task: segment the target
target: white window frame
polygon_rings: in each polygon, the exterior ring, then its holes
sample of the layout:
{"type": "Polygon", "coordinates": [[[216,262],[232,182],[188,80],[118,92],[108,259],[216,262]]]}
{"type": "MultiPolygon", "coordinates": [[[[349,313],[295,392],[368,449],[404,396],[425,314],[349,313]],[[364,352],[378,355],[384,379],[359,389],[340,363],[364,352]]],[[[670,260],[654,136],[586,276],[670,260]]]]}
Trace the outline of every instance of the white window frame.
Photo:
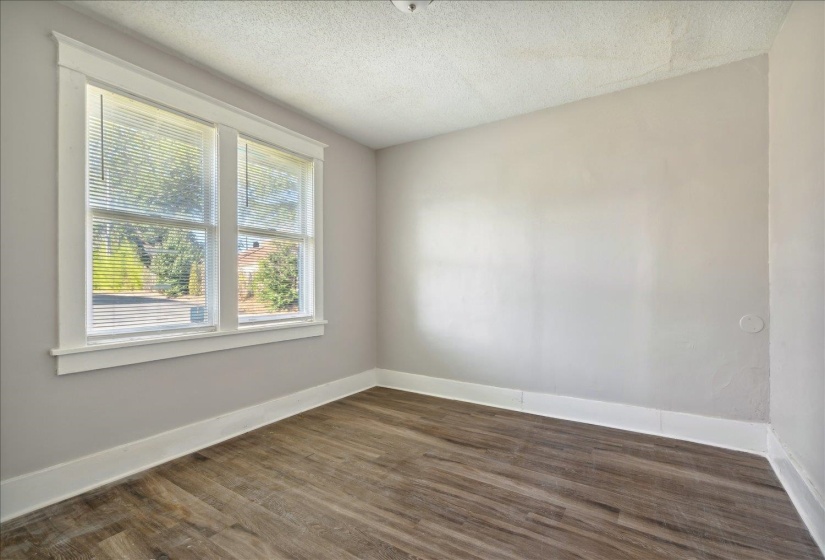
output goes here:
{"type": "Polygon", "coordinates": [[[323,335],[325,322],[323,312],[323,177],[324,144],[100,51],[53,31],[58,47],[59,94],[58,127],[58,303],[59,307],[58,346],[49,352],[55,356],[59,375],[254,345],[323,335]],[[114,341],[89,342],[87,335],[87,238],[90,225],[87,191],[86,95],[88,81],[115,88],[214,124],[217,128],[218,166],[217,326],[212,331],[114,341]],[[310,320],[244,325],[239,325],[237,283],[237,144],[239,134],[259,139],[270,144],[312,159],[314,168],[315,266],[314,314],[310,320]]]}

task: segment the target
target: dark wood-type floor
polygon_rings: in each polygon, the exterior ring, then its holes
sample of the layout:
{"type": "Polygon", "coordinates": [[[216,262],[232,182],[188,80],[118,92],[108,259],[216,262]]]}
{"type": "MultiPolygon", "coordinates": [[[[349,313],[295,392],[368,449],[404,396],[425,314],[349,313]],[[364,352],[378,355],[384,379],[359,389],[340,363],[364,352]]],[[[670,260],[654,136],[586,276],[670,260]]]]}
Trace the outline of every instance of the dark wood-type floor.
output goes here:
{"type": "Polygon", "coordinates": [[[119,482],[12,521],[0,527],[3,558],[277,559],[505,558],[578,559],[778,559],[822,558],[765,459],[744,453],[384,389],[375,388],[257,430],[119,482]]]}

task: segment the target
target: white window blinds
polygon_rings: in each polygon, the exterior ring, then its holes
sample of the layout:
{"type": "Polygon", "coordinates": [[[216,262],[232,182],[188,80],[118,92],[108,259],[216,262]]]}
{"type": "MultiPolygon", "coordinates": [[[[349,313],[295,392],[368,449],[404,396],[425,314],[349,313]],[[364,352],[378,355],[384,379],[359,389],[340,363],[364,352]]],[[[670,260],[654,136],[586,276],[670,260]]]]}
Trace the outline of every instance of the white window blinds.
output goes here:
{"type": "Polygon", "coordinates": [[[89,337],[124,336],[170,330],[209,328],[215,324],[215,271],[216,132],[214,127],[178,113],[109,90],[89,85],[87,91],[88,200],[90,213],[91,252],[87,332],[89,337]]]}
{"type": "Polygon", "coordinates": [[[312,161],[251,139],[240,137],[238,145],[238,286],[239,322],[244,323],[312,318],[314,310],[314,273],[314,185],[312,161]]]}

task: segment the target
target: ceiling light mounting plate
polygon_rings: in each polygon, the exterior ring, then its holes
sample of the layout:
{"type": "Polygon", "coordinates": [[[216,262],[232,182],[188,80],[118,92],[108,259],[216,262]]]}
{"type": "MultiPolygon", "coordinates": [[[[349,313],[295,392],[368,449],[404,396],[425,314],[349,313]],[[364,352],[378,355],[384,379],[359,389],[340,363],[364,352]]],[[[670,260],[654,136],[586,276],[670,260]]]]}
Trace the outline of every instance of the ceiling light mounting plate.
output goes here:
{"type": "Polygon", "coordinates": [[[391,0],[392,4],[400,11],[407,13],[418,13],[425,10],[432,0],[391,0]]]}

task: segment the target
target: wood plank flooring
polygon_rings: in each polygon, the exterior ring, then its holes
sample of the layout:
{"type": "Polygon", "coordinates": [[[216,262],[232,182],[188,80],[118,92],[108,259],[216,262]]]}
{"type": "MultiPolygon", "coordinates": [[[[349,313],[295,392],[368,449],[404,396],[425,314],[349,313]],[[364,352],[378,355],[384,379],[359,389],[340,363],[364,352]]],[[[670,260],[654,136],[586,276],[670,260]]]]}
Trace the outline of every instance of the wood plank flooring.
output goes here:
{"type": "Polygon", "coordinates": [[[206,559],[210,558],[273,559],[515,558],[568,559],[799,559],[822,558],[766,460],[750,454],[390,390],[375,388],[271,425],[0,526],[1,558],[206,559]]]}

